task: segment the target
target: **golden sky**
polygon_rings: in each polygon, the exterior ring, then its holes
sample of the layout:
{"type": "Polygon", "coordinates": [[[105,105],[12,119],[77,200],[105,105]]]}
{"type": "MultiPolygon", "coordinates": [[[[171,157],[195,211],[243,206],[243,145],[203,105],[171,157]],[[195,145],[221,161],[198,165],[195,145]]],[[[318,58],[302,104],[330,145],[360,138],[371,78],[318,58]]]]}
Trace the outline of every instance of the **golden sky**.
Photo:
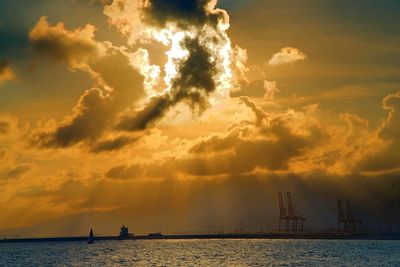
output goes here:
{"type": "Polygon", "coordinates": [[[0,188],[0,230],[0,235],[49,235],[86,233],[88,226],[97,227],[101,233],[115,233],[121,224],[128,224],[137,232],[189,231],[215,229],[225,224],[226,229],[276,227],[278,210],[276,196],[278,191],[291,191],[294,195],[296,210],[308,218],[308,228],[332,228],[336,222],[335,204],[338,199],[352,199],[357,214],[365,220],[392,218],[400,211],[400,32],[400,2],[391,0],[262,0],[181,1],[177,0],[55,0],[17,1],[0,4],[0,188]]]}

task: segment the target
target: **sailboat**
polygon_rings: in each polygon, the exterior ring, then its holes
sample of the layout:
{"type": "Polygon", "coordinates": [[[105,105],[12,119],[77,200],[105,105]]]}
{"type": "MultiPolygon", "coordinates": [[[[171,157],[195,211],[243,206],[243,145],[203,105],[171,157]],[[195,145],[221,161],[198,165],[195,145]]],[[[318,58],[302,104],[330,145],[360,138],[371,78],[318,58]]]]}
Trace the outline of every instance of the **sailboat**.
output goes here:
{"type": "Polygon", "coordinates": [[[91,228],[89,236],[87,242],[89,244],[93,244],[94,242],[94,236],[92,228],[91,228]]]}

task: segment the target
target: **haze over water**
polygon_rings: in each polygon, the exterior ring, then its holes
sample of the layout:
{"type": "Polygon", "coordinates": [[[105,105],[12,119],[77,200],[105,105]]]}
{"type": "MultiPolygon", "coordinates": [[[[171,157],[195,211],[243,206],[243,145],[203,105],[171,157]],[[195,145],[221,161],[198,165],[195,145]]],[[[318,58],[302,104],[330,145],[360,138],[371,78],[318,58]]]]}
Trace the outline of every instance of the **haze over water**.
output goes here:
{"type": "Polygon", "coordinates": [[[92,245],[88,245],[84,242],[72,242],[40,243],[0,244],[0,266],[135,266],[270,266],[400,266],[400,241],[363,241],[317,240],[177,240],[175,241],[109,241],[97,242],[92,245]]]}

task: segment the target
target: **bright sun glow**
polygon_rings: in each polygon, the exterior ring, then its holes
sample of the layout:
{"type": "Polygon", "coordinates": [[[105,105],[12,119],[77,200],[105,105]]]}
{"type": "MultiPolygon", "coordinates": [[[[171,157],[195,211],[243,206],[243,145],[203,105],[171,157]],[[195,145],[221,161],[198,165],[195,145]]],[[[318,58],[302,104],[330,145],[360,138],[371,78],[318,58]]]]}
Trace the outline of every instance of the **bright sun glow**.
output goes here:
{"type": "MultiPolygon", "coordinates": [[[[148,39],[159,43],[168,48],[165,54],[167,57],[167,62],[164,66],[164,75],[163,80],[165,84],[164,88],[160,90],[160,85],[159,81],[161,77],[160,66],[150,64],[149,53],[144,49],[139,49],[134,55],[140,54],[140,56],[133,56],[132,65],[136,66],[145,78],[145,86],[148,100],[158,94],[162,94],[167,93],[171,90],[173,81],[179,77],[179,67],[188,57],[191,53],[184,47],[186,39],[192,39],[197,38],[202,46],[206,47],[209,54],[210,54],[209,61],[216,66],[216,72],[213,78],[216,83],[216,93],[221,96],[227,96],[234,85],[234,75],[232,70],[235,66],[232,59],[233,51],[231,42],[226,32],[229,27],[229,23],[221,20],[216,28],[206,25],[201,28],[191,27],[186,30],[183,30],[173,23],[168,23],[165,28],[159,29],[148,27],[142,34],[148,39]]],[[[187,88],[188,91],[193,88],[187,88]]]]}

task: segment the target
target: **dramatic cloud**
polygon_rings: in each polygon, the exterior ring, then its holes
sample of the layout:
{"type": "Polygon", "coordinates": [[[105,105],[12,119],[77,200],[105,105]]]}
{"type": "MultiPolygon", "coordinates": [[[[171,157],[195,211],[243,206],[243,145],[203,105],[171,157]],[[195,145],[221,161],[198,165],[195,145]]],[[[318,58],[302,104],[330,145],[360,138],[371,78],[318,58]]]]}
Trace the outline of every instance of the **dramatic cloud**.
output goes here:
{"type": "Polygon", "coordinates": [[[191,176],[208,176],[248,174],[257,171],[293,171],[292,164],[324,143],[329,137],[327,130],[319,123],[306,118],[304,113],[291,111],[278,114],[268,114],[246,96],[240,99],[253,113],[253,118],[238,122],[230,127],[226,134],[211,134],[207,137],[197,139],[186,144],[187,150],[179,148],[177,153],[171,153],[174,158],[166,158],[165,162],[148,168],[152,170],[147,176],[171,176],[181,173],[191,176]]]}
{"type": "Polygon", "coordinates": [[[400,168],[400,129],[399,125],[400,119],[400,91],[384,98],[383,103],[383,108],[389,112],[388,116],[380,128],[377,134],[378,138],[382,140],[384,144],[377,148],[367,157],[362,162],[362,169],[369,171],[393,171],[400,168]]]}
{"type": "Polygon", "coordinates": [[[139,111],[131,118],[124,119],[119,125],[119,129],[131,131],[143,130],[147,128],[149,124],[163,117],[166,112],[173,106],[182,101],[184,101],[194,110],[200,113],[205,109],[208,103],[207,100],[208,95],[215,90],[216,86],[213,76],[217,71],[214,63],[210,62],[210,55],[206,48],[200,45],[197,40],[189,39],[185,41],[185,46],[188,50],[189,56],[180,66],[178,72],[180,76],[173,80],[170,92],[158,97],[154,97],[144,109],[139,111]]]}
{"type": "Polygon", "coordinates": [[[216,1],[206,0],[192,0],[188,1],[174,0],[149,0],[145,5],[143,9],[146,21],[150,24],[154,24],[159,27],[164,28],[170,22],[177,22],[180,27],[189,27],[195,25],[202,26],[206,24],[210,24],[216,28],[221,20],[227,20],[227,13],[221,10],[215,9],[216,1]]]}
{"type": "Polygon", "coordinates": [[[11,69],[11,64],[6,60],[0,60],[0,86],[3,82],[7,81],[12,80],[15,78],[15,74],[12,68],[11,69]]]}
{"type": "MultiPolygon", "coordinates": [[[[222,223],[227,231],[243,228],[256,232],[268,222],[268,230],[275,229],[278,214],[277,191],[293,192],[296,210],[307,218],[307,229],[323,229],[336,226],[336,200],[349,198],[354,205],[355,217],[364,219],[373,230],[376,216],[385,220],[398,216],[400,160],[400,93],[391,93],[398,91],[398,46],[381,38],[395,34],[389,27],[399,20],[395,9],[384,12],[390,23],[382,22],[385,29],[374,34],[377,25],[349,16],[349,25],[356,21],[369,26],[372,43],[367,43],[352,26],[337,34],[337,25],[323,12],[316,13],[324,28],[319,37],[313,24],[298,9],[291,10],[291,17],[308,32],[313,31],[312,39],[306,38],[279,20],[288,12],[279,1],[220,1],[221,6],[229,8],[236,21],[232,30],[227,12],[217,9],[217,0],[62,0],[43,5],[14,0],[4,4],[8,13],[0,30],[0,51],[6,60],[0,61],[0,84],[13,79],[12,90],[0,90],[0,183],[2,196],[0,200],[0,228],[32,225],[46,218],[51,220],[34,227],[7,231],[13,235],[31,236],[36,235],[85,234],[89,227],[96,227],[97,232],[114,234],[123,222],[134,226],[134,233],[163,232],[168,224],[168,231],[220,229],[222,223]],[[300,49],[275,46],[289,41],[299,45],[313,60],[299,68],[289,67],[308,58],[300,49]],[[227,30],[239,42],[247,43],[249,53],[231,42],[227,30]],[[381,108],[377,98],[386,94],[381,108]],[[333,43],[338,44],[338,50],[329,49],[333,43]],[[84,11],[85,16],[75,16],[78,11],[84,11]],[[52,20],[62,17],[62,22],[52,20]]],[[[357,7],[349,1],[340,0],[352,9],[357,7]]],[[[315,1],[302,1],[312,9],[315,1]]],[[[338,24],[347,26],[344,16],[338,24]]]]}
{"type": "Polygon", "coordinates": [[[298,61],[303,61],[307,59],[307,56],[302,52],[296,48],[290,47],[286,47],[281,49],[281,51],[273,55],[272,57],[268,62],[269,65],[274,66],[292,64],[298,61]]]}
{"type": "MultiPolygon", "coordinates": [[[[129,34],[119,27],[118,11],[123,12],[123,7],[132,7],[142,14],[140,23],[148,26],[142,33],[142,38],[162,43],[169,48],[164,80],[167,86],[162,93],[154,95],[147,99],[148,104],[130,115],[126,112],[122,119],[116,126],[116,130],[129,131],[141,131],[162,118],[171,108],[182,102],[187,103],[195,113],[202,113],[207,107],[209,94],[229,90],[233,85],[231,59],[234,54],[227,33],[229,19],[226,12],[215,8],[215,1],[192,1],[185,3],[178,1],[169,1],[167,6],[163,1],[152,1],[144,3],[133,1],[116,1],[105,7],[105,12],[110,18],[110,22],[115,25],[125,34],[129,34]]],[[[133,104],[140,94],[129,95],[125,81],[129,76],[137,77],[125,71],[104,70],[104,58],[121,56],[129,59],[129,64],[134,67],[145,77],[144,83],[147,94],[152,94],[152,86],[157,85],[157,78],[160,73],[158,66],[150,66],[147,50],[140,48],[134,53],[127,52],[122,48],[115,48],[109,43],[99,43],[94,40],[95,28],[89,24],[84,27],[73,30],[66,29],[62,23],[52,26],[47,21],[47,17],[42,17],[28,36],[35,50],[56,60],[67,63],[70,67],[87,71],[95,80],[98,86],[85,92],[74,109],[74,115],[66,119],[57,128],[45,133],[34,134],[33,142],[45,147],[68,147],[86,141],[94,145],[93,151],[97,151],[95,143],[107,129],[113,125],[112,118],[133,104]]],[[[124,147],[127,142],[122,146],[120,141],[111,145],[107,143],[107,147],[124,147]]],[[[107,67],[114,66],[119,69],[125,64],[118,61],[111,65],[107,67]]],[[[136,78],[129,80],[141,81],[136,78]]]]}
{"type": "Polygon", "coordinates": [[[170,27],[177,27],[181,30],[187,30],[192,27],[200,28],[206,26],[210,26],[214,28],[219,26],[228,27],[229,17],[225,11],[220,9],[215,8],[217,1],[213,0],[191,0],[187,1],[173,0],[167,0],[163,1],[157,0],[151,0],[147,1],[139,0],[114,0],[110,5],[105,7],[104,12],[109,18],[109,22],[120,30],[127,37],[130,44],[133,44],[142,39],[158,40],[167,42],[168,36],[162,36],[171,34],[164,31],[164,33],[158,32],[161,28],[171,30],[170,27]]]}
{"type": "Polygon", "coordinates": [[[267,112],[248,97],[241,97],[240,102],[246,105],[253,113],[253,119],[248,118],[231,125],[226,133],[213,134],[187,143],[172,153],[173,157],[166,157],[164,163],[160,163],[148,168],[152,170],[146,176],[171,176],[181,173],[191,176],[208,176],[233,175],[275,171],[299,173],[306,172],[323,172],[338,175],[349,175],[358,171],[387,170],[395,171],[399,167],[397,153],[399,145],[396,127],[392,127],[394,121],[398,121],[397,114],[398,93],[385,97],[384,108],[391,111],[388,118],[378,132],[370,129],[368,121],[352,114],[341,113],[339,118],[345,125],[337,126],[331,125],[321,122],[316,116],[319,111],[318,105],[304,107],[303,111],[267,112]]]}
{"type": "Polygon", "coordinates": [[[74,108],[74,114],[55,127],[44,131],[40,130],[34,133],[32,137],[32,143],[44,147],[69,147],[84,141],[90,144],[93,152],[108,151],[123,147],[129,143],[128,139],[105,143],[96,144],[97,139],[101,138],[106,130],[112,130],[116,116],[136,102],[143,94],[143,78],[131,64],[127,55],[110,45],[106,50],[105,45],[94,40],[94,27],[88,24],[84,29],[67,30],[62,23],[52,26],[47,23],[47,19],[43,17],[30,33],[30,38],[33,45],[39,53],[46,55],[58,61],[63,61],[73,68],[81,69],[89,73],[94,79],[96,87],[86,90],[74,108]]]}
{"type": "Polygon", "coordinates": [[[104,96],[103,92],[98,89],[89,89],[85,93],[78,102],[75,108],[75,115],[60,124],[56,129],[52,130],[48,133],[39,133],[33,137],[33,143],[38,144],[43,147],[68,147],[78,143],[86,139],[93,141],[97,139],[105,129],[111,121],[112,117],[108,116],[98,116],[101,114],[108,114],[113,111],[108,98],[104,96]]]}
{"type": "Polygon", "coordinates": [[[289,170],[289,165],[291,160],[306,153],[308,150],[313,148],[321,143],[325,135],[324,130],[310,124],[307,128],[308,134],[298,133],[287,124],[289,120],[293,120],[297,117],[289,115],[288,117],[281,117],[271,118],[267,124],[256,127],[247,126],[239,127],[230,131],[226,136],[215,136],[202,141],[191,148],[191,152],[200,156],[186,160],[186,170],[193,175],[209,175],[228,174],[249,173],[253,171],[257,168],[267,170],[289,170]],[[205,158],[207,154],[211,156],[205,158]]]}
{"type": "Polygon", "coordinates": [[[47,17],[42,17],[31,31],[29,34],[29,38],[35,50],[56,60],[64,62],[73,68],[85,68],[90,60],[99,56],[104,53],[104,48],[94,40],[94,35],[96,30],[94,26],[88,23],[84,28],[80,28],[70,31],[66,29],[63,23],[59,23],[54,26],[49,25],[47,17]]]}
{"type": "Polygon", "coordinates": [[[156,121],[161,119],[171,108],[182,102],[187,103],[195,113],[202,113],[207,107],[209,94],[216,92],[223,94],[235,87],[234,69],[244,68],[241,64],[244,52],[239,48],[233,49],[226,31],[229,27],[229,17],[225,11],[215,8],[217,1],[206,1],[202,0],[180,1],[171,0],[167,1],[154,0],[150,1],[130,1],[118,0],[105,8],[105,13],[109,18],[110,23],[118,28],[122,33],[128,37],[128,42],[132,45],[138,41],[149,42],[158,42],[167,47],[168,60],[165,66],[165,75],[164,80],[166,87],[161,94],[157,94],[147,101],[148,105],[140,109],[134,114],[130,116],[124,116],[118,127],[121,130],[134,131],[143,130],[156,121]]]}

